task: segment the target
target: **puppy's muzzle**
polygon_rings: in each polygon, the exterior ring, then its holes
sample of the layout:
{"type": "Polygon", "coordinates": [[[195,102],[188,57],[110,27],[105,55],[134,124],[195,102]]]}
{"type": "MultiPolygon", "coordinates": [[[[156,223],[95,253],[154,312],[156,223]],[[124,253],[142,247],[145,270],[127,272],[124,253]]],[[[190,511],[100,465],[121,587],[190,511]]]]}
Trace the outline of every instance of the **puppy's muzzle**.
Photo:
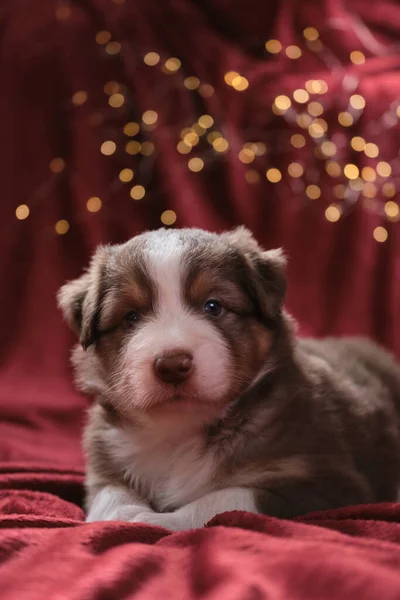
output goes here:
{"type": "Polygon", "coordinates": [[[154,369],[157,376],[162,382],[177,385],[186,381],[189,377],[193,368],[193,358],[190,354],[184,353],[178,353],[159,357],[155,360],[154,369]]]}

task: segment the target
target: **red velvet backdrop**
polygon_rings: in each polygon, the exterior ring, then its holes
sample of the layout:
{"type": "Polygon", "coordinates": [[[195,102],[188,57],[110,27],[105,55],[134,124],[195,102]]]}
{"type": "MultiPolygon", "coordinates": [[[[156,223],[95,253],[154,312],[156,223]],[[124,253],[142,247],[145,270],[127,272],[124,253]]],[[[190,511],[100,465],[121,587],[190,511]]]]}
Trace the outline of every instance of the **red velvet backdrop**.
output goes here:
{"type": "Polygon", "coordinates": [[[400,231],[398,206],[400,110],[400,5],[394,0],[248,0],[244,3],[213,0],[4,0],[0,8],[1,46],[0,143],[2,196],[0,203],[0,487],[44,490],[77,501],[81,494],[82,460],[79,440],[86,400],[73,390],[67,362],[72,338],[55,306],[55,292],[64,281],[79,274],[97,243],[122,241],[144,229],[162,226],[197,226],[217,230],[244,223],[266,247],[284,246],[290,258],[288,306],[306,334],[365,334],[373,337],[400,355],[400,231]]]}

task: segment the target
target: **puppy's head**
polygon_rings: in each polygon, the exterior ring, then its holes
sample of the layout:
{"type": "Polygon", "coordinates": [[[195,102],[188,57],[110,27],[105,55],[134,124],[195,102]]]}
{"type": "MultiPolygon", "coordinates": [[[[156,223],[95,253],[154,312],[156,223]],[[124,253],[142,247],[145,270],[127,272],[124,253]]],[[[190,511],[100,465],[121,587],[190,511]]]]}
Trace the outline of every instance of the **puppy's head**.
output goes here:
{"type": "Polygon", "coordinates": [[[87,271],[80,278],[65,285],[59,292],[59,304],[67,321],[80,338],[81,348],[75,351],[74,360],[78,381],[84,390],[98,394],[115,411],[128,415],[137,412],[173,409],[200,411],[205,419],[214,417],[245,391],[270,358],[276,338],[282,328],[282,305],[285,293],[284,258],[279,250],[263,251],[245,228],[218,235],[195,229],[161,230],[144,233],[121,245],[100,247],[95,254],[87,271]]]}

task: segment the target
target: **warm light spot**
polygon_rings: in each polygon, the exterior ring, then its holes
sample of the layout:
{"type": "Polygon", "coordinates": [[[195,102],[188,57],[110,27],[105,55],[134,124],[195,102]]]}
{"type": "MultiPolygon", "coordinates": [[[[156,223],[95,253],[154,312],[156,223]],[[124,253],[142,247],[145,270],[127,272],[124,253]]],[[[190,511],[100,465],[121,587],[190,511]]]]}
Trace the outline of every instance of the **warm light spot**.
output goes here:
{"type": "Polygon", "coordinates": [[[124,96],[120,93],[115,93],[110,96],[109,101],[109,105],[114,108],[118,108],[122,106],[124,102],[124,96]]]}
{"type": "Polygon", "coordinates": [[[242,76],[238,76],[233,79],[232,83],[232,87],[237,91],[242,91],[246,90],[249,86],[249,82],[248,82],[247,78],[246,78],[242,76]]]}
{"type": "Polygon", "coordinates": [[[202,170],[204,166],[204,161],[200,158],[194,157],[196,158],[191,158],[188,162],[188,168],[193,172],[198,172],[202,170]]]}
{"type": "Polygon", "coordinates": [[[363,180],[359,177],[355,179],[349,181],[349,187],[354,191],[355,191],[359,192],[363,190],[365,184],[366,185],[363,180]]]}
{"type": "Polygon", "coordinates": [[[307,91],[303,89],[296,89],[293,93],[293,97],[296,102],[301,103],[306,103],[309,99],[309,95],[307,91]]]}
{"type": "Polygon", "coordinates": [[[310,102],[307,109],[308,109],[309,114],[315,117],[320,116],[323,112],[323,107],[321,103],[317,102],[310,102]]]}
{"type": "Polygon", "coordinates": [[[141,146],[141,150],[140,151],[143,156],[150,156],[154,151],[155,147],[153,143],[149,141],[144,141],[141,146]]]}
{"type": "Polygon", "coordinates": [[[144,197],[146,192],[145,188],[141,185],[136,185],[131,188],[130,193],[131,198],[135,200],[139,200],[143,198],[144,197]]]}
{"type": "Polygon", "coordinates": [[[319,138],[323,136],[325,132],[324,127],[320,124],[316,122],[314,122],[309,126],[308,131],[311,137],[315,138],[319,138]]]}
{"type": "Polygon", "coordinates": [[[17,207],[15,212],[16,216],[17,219],[22,220],[26,219],[29,215],[30,214],[30,210],[28,206],[26,204],[22,204],[17,207]]]}
{"type": "Polygon", "coordinates": [[[357,166],[353,164],[349,163],[351,164],[346,164],[344,168],[344,175],[349,179],[355,179],[359,177],[359,170],[357,166]]]}
{"type": "Polygon", "coordinates": [[[212,116],[206,114],[201,116],[200,116],[198,120],[199,125],[203,128],[206,129],[210,128],[214,123],[214,120],[212,116]]]}
{"type": "Polygon", "coordinates": [[[305,146],[306,142],[304,136],[300,134],[295,134],[291,136],[291,143],[293,147],[297,148],[301,148],[305,146]]]}
{"type": "Polygon", "coordinates": [[[175,57],[170,57],[165,63],[165,67],[168,71],[173,72],[175,72],[180,68],[181,64],[181,60],[175,57]]]}
{"type": "Polygon", "coordinates": [[[282,45],[278,40],[274,39],[270,39],[265,43],[265,47],[268,52],[272,54],[276,54],[280,52],[282,49],[282,45]]]}
{"type": "Polygon", "coordinates": [[[364,149],[364,153],[370,158],[376,158],[379,154],[379,149],[377,145],[373,143],[367,143],[364,149]]]}
{"type": "Polygon", "coordinates": [[[161,222],[165,225],[169,226],[174,224],[177,220],[177,216],[175,212],[171,210],[167,210],[162,213],[161,218],[161,222]]]}
{"type": "Polygon", "coordinates": [[[97,44],[101,45],[105,45],[106,44],[111,40],[111,36],[110,32],[106,31],[101,31],[97,33],[95,39],[97,44]]]}
{"type": "Polygon", "coordinates": [[[155,52],[148,52],[144,57],[144,62],[149,66],[154,66],[158,64],[160,60],[160,55],[155,52]]]}
{"type": "Polygon", "coordinates": [[[55,230],[57,234],[61,235],[67,233],[70,227],[69,222],[63,219],[58,221],[57,222],[55,225],[55,230]]]}
{"type": "Polygon", "coordinates": [[[373,198],[376,196],[377,192],[377,188],[375,184],[373,183],[368,182],[364,184],[362,191],[363,191],[363,195],[368,198],[373,198]]]}
{"type": "Polygon", "coordinates": [[[256,142],[258,143],[252,144],[252,148],[251,148],[253,151],[257,156],[261,156],[265,154],[267,151],[267,147],[264,143],[260,142],[256,142]]]}
{"type": "Polygon", "coordinates": [[[235,71],[228,71],[230,72],[226,72],[224,76],[224,80],[227,85],[232,86],[234,79],[240,77],[239,73],[235,71]]]}
{"type": "Polygon", "coordinates": [[[285,51],[288,58],[293,59],[297,59],[302,55],[302,51],[301,50],[298,46],[294,45],[289,45],[286,49],[285,51]]]}
{"type": "Polygon", "coordinates": [[[136,155],[140,152],[141,148],[141,144],[137,141],[131,141],[126,144],[125,149],[126,152],[131,155],[136,155]]]}
{"type": "Polygon", "coordinates": [[[126,182],[130,182],[133,178],[134,177],[134,173],[132,169],[128,168],[125,168],[120,171],[119,176],[120,181],[126,183],[126,182]]]}
{"type": "Polygon", "coordinates": [[[310,115],[306,113],[301,113],[296,116],[296,122],[300,127],[304,129],[308,129],[312,121],[312,119],[310,115]]]}
{"type": "Polygon", "coordinates": [[[393,201],[389,201],[385,203],[385,205],[384,209],[388,218],[392,219],[396,219],[400,214],[400,210],[398,205],[393,201]]]}
{"type": "Polygon", "coordinates": [[[187,145],[184,141],[180,141],[177,145],[177,149],[179,153],[183,154],[187,154],[191,152],[192,148],[192,146],[191,145],[187,145]]]}
{"type": "Polygon", "coordinates": [[[353,64],[360,65],[365,63],[365,55],[360,51],[359,51],[355,50],[357,51],[352,51],[350,54],[350,59],[353,64]]]}
{"type": "Polygon", "coordinates": [[[247,164],[248,164],[254,161],[255,157],[255,155],[253,151],[249,148],[243,148],[239,153],[239,159],[242,163],[247,164]]]}
{"type": "Polygon", "coordinates": [[[152,110],[148,110],[143,113],[142,118],[143,122],[147,125],[151,125],[155,124],[158,118],[158,113],[152,110]]]}
{"type": "Polygon", "coordinates": [[[194,146],[198,144],[199,142],[199,138],[198,134],[191,130],[189,130],[189,132],[184,135],[183,138],[184,143],[189,146],[194,146]]]}
{"type": "Polygon", "coordinates": [[[260,181],[260,176],[258,172],[253,169],[249,169],[245,174],[245,178],[248,183],[252,183],[252,184],[256,183],[260,181]]]}
{"type": "Polygon", "coordinates": [[[200,94],[203,98],[207,98],[211,97],[214,93],[215,90],[214,89],[210,84],[201,84],[199,88],[199,92],[200,94]]]}
{"type": "Polygon", "coordinates": [[[398,107],[397,105],[396,113],[397,117],[399,117],[400,119],[400,104],[398,107]]]}
{"type": "Polygon", "coordinates": [[[384,196],[389,198],[393,197],[396,193],[396,188],[393,182],[387,182],[383,184],[382,188],[382,192],[384,196]]]}
{"type": "Polygon", "coordinates": [[[86,91],[81,90],[76,92],[75,92],[72,97],[72,102],[75,106],[79,106],[84,104],[87,100],[88,95],[86,91]]]}
{"type": "Polygon", "coordinates": [[[321,126],[324,132],[326,132],[328,128],[328,124],[326,120],[319,118],[317,118],[313,120],[313,124],[321,126]]]}
{"type": "Polygon", "coordinates": [[[321,81],[317,80],[307,80],[305,84],[306,90],[311,94],[323,93],[322,90],[322,86],[321,81]]]}
{"type": "Polygon", "coordinates": [[[113,154],[116,150],[116,144],[112,141],[104,141],[100,148],[102,154],[108,156],[113,154]]]}
{"type": "Polygon", "coordinates": [[[282,178],[282,175],[280,171],[276,168],[269,168],[266,173],[266,177],[271,183],[275,183],[279,182],[282,178]]]}
{"type": "Polygon", "coordinates": [[[323,45],[321,41],[318,39],[319,40],[311,41],[307,40],[306,43],[308,47],[311,51],[318,52],[319,52],[323,49],[323,45]]]}
{"type": "Polygon", "coordinates": [[[307,196],[311,199],[318,199],[321,195],[321,191],[319,187],[319,186],[313,184],[308,186],[307,185],[306,192],[307,196]]]}
{"type": "Polygon", "coordinates": [[[298,178],[302,176],[304,172],[304,169],[301,164],[297,163],[298,162],[294,162],[289,164],[288,168],[288,172],[291,177],[298,178]]]}
{"type": "Polygon", "coordinates": [[[324,141],[321,145],[321,150],[322,152],[325,156],[330,157],[335,155],[337,151],[337,147],[336,146],[333,142],[329,141],[324,141]]]}
{"type": "Polygon", "coordinates": [[[194,90],[198,88],[200,84],[200,80],[196,77],[192,76],[188,76],[190,77],[185,78],[184,82],[184,86],[188,89],[190,90],[194,90]]]}
{"type": "Polygon", "coordinates": [[[334,186],[333,191],[334,195],[339,199],[344,199],[345,195],[346,189],[345,185],[341,184],[338,184],[334,186]]]}
{"type": "Polygon", "coordinates": [[[382,243],[386,241],[388,237],[388,233],[386,229],[381,226],[379,226],[374,229],[373,236],[376,241],[382,243]]]}
{"type": "Polygon", "coordinates": [[[191,128],[198,136],[201,136],[205,134],[206,133],[206,129],[200,126],[201,125],[197,122],[193,124],[191,128]]]}
{"type": "Polygon", "coordinates": [[[224,152],[229,148],[229,144],[228,142],[225,138],[221,137],[217,137],[212,143],[214,150],[218,152],[224,152]]]}
{"type": "Polygon", "coordinates": [[[316,93],[322,94],[327,93],[328,89],[328,84],[323,80],[318,80],[317,83],[319,87],[319,91],[316,93]]]}
{"type": "Polygon", "coordinates": [[[325,165],[326,172],[327,172],[329,176],[334,177],[339,177],[341,174],[341,166],[335,161],[327,161],[325,165]]]}
{"type": "Polygon", "coordinates": [[[354,109],[361,110],[365,107],[366,103],[364,97],[358,94],[357,94],[350,96],[350,104],[354,109]]]}
{"type": "Polygon", "coordinates": [[[211,131],[207,136],[207,141],[211,144],[218,138],[222,137],[220,132],[215,131],[211,131]]]}
{"type": "Polygon", "coordinates": [[[341,212],[338,206],[334,204],[333,204],[326,208],[325,215],[326,219],[331,222],[336,222],[340,219],[341,213],[341,212]]]}
{"type": "Polygon", "coordinates": [[[49,166],[51,172],[55,173],[59,173],[63,171],[65,167],[65,161],[61,158],[58,157],[51,160],[49,166]]]}
{"type": "Polygon", "coordinates": [[[365,148],[366,143],[364,139],[365,138],[363,138],[359,136],[356,136],[352,138],[351,143],[351,147],[356,151],[363,151],[365,148]]]}
{"type": "Polygon", "coordinates": [[[134,136],[138,133],[140,129],[139,125],[135,122],[129,122],[125,124],[124,129],[124,134],[130,137],[134,136]]]}
{"type": "Polygon", "coordinates": [[[120,86],[118,82],[114,81],[108,81],[104,86],[104,92],[108,95],[110,95],[118,92],[120,88],[120,86]]]}
{"type": "Polygon", "coordinates": [[[122,45],[118,42],[114,41],[110,41],[105,47],[105,50],[107,54],[112,55],[110,56],[116,55],[120,52],[121,46],[122,45]]]}
{"type": "Polygon", "coordinates": [[[280,95],[275,98],[275,99],[274,103],[279,110],[284,111],[288,110],[291,106],[291,102],[289,97],[285,95],[280,95]]]}
{"type": "Polygon", "coordinates": [[[382,177],[388,177],[391,175],[392,171],[390,164],[384,161],[382,161],[377,164],[376,169],[378,174],[382,177]]]}
{"type": "Polygon", "coordinates": [[[317,29],[313,27],[308,27],[303,30],[303,34],[306,39],[310,41],[314,41],[318,39],[319,37],[319,33],[317,29]]]}
{"type": "Polygon", "coordinates": [[[367,166],[362,168],[361,175],[364,181],[372,182],[376,180],[376,174],[375,170],[371,167],[367,166]]]}
{"type": "Polygon", "coordinates": [[[98,212],[100,209],[102,205],[100,198],[96,197],[92,197],[88,199],[87,204],[87,210],[90,212],[98,212]]]}
{"type": "Polygon", "coordinates": [[[352,125],[354,120],[352,115],[348,112],[347,111],[343,112],[340,112],[338,116],[338,122],[344,127],[348,127],[352,125]]]}

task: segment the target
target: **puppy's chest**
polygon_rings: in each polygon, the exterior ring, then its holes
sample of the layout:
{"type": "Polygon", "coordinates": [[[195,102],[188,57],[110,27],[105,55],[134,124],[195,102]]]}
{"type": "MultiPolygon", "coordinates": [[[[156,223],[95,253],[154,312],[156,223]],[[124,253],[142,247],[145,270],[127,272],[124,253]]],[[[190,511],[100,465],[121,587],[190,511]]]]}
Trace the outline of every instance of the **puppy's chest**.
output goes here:
{"type": "Polygon", "coordinates": [[[109,447],[113,460],[123,473],[125,482],[141,496],[151,503],[156,510],[161,512],[175,509],[203,495],[212,488],[212,480],[215,472],[216,462],[213,453],[204,449],[203,441],[199,436],[184,440],[156,439],[149,441],[140,437],[114,430],[109,438],[109,447]]]}

